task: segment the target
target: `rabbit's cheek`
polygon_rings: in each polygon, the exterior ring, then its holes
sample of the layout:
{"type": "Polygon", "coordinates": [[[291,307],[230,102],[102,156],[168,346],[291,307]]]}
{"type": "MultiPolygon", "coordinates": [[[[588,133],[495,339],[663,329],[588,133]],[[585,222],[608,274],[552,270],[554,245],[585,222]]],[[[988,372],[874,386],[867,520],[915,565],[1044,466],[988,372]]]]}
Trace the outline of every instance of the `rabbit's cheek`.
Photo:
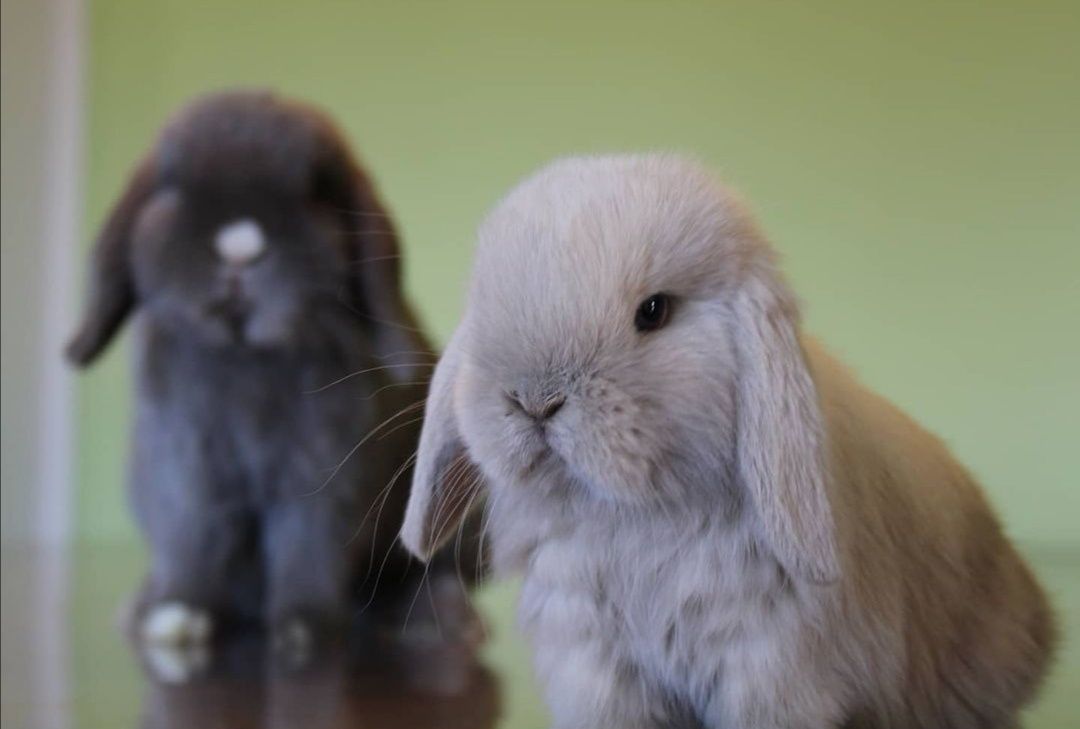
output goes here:
{"type": "Polygon", "coordinates": [[[503,442],[506,446],[501,460],[506,461],[516,481],[526,483],[537,477],[551,465],[552,452],[546,440],[534,427],[523,424],[509,430],[503,442]]]}
{"type": "Polygon", "coordinates": [[[582,404],[578,407],[570,408],[549,426],[549,441],[553,449],[569,467],[575,476],[599,496],[615,500],[640,501],[650,499],[659,450],[647,423],[646,415],[633,399],[623,394],[611,383],[587,388],[582,404]]]}
{"type": "Polygon", "coordinates": [[[488,421],[491,427],[478,436],[466,436],[470,449],[479,462],[483,463],[493,484],[512,484],[518,487],[530,488],[533,484],[545,481],[566,467],[545,436],[533,423],[517,422],[513,419],[508,422],[488,421]]]}
{"type": "Polygon", "coordinates": [[[528,459],[527,442],[511,415],[505,412],[500,403],[481,388],[480,379],[464,376],[458,393],[459,401],[466,404],[459,410],[460,426],[463,439],[474,460],[481,465],[489,477],[496,483],[513,480],[521,466],[528,459]]]}

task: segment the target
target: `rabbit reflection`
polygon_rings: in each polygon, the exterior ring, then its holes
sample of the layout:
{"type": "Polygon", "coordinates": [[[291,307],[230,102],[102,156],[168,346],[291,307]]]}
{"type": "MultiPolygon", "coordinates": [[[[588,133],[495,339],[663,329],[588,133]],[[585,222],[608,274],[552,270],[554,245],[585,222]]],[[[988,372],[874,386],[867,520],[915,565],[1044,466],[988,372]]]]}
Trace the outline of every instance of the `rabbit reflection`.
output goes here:
{"type": "Polygon", "coordinates": [[[215,651],[201,673],[187,679],[171,671],[191,658],[179,649],[146,643],[142,654],[147,681],[140,721],[140,729],[204,729],[212,726],[233,729],[335,729],[339,727],[379,727],[481,729],[494,726],[500,710],[500,692],[495,676],[477,660],[473,645],[464,641],[448,642],[396,635],[354,635],[346,649],[321,653],[318,660],[299,668],[289,665],[282,653],[268,649],[265,638],[254,631],[229,636],[215,651]]]}

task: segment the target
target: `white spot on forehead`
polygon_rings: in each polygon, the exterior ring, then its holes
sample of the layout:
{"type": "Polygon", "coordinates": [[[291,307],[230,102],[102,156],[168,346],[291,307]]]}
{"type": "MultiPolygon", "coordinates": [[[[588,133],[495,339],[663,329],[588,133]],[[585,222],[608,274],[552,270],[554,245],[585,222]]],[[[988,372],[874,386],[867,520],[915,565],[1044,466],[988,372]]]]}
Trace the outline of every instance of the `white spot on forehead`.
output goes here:
{"type": "Polygon", "coordinates": [[[265,237],[261,228],[256,222],[250,219],[241,219],[223,226],[217,233],[215,239],[215,249],[218,255],[225,261],[231,264],[242,265],[249,263],[259,257],[265,249],[266,244],[265,237]]]}

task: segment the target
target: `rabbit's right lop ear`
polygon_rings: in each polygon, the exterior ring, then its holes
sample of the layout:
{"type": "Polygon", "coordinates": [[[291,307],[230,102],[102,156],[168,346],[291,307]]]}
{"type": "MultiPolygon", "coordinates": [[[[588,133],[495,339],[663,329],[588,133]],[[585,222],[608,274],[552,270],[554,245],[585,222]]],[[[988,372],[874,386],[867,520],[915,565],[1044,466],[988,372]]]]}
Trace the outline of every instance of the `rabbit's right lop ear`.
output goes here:
{"type": "Polygon", "coordinates": [[[735,296],[734,309],[739,371],[737,393],[737,455],[740,474],[755,508],[764,540],[784,567],[797,576],[818,583],[829,583],[840,577],[833,514],[829,496],[826,436],[817,394],[798,335],[798,310],[793,296],[773,271],[763,268],[749,276],[735,296]]]}
{"type": "Polygon", "coordinates": [[[472,507],[482,483],[480,471],[469,458],[458,428],[454,406],[454,395],[461,355],[460,327],[448,344],[435,370],[430,386],[409,501],[400,537],[406,548],[420,559],[427,560],[452,536],[472,507]]]}
{"type": "Polygon", "coordinates": [[[76,365],[85,366],[94,360],[107,345],[135,304],[135,289],[131,271],[130,252],[132,232],[138,215],[155,190],[157,179],[157,164],[151,159],[142,163],[133,176],[126,190],[109,215],[97,239],[91,255],[85,307],[81,324],[65,350],[67,358],[76,365]]]}

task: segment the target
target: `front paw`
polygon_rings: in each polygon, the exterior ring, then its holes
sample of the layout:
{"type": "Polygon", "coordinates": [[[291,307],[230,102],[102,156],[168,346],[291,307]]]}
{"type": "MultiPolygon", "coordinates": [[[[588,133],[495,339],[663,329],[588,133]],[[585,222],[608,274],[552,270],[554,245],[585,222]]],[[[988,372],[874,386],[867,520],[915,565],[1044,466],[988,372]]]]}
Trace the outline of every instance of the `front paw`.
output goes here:
{"type": "Polygon", "coordinates": [[[191,647],[206,646],[212,634],[213,620],[207,611],[179,602],[163,602],[151,607],[144,616],[141,624],[140,635],[143,641],[149,645],[169,647],[191,647]]]}
{"type": "Polygon", "coordinates": [[[311,622],[301,617],[293,616],[276,622],[271,631],[271,641],[274,652],[292,668],[301,668],[310,662],[316,646],[316,631],[311,622]]]}
{"type": "Polygon", "coordinates": [[[143,643],[142,650],[145,665],[151,676],[160,683],[178,685],[186,683],[206,672],[210,665],[210,650],[205,644],[197,645],[178,645],[154,643],[143,643]]]}

